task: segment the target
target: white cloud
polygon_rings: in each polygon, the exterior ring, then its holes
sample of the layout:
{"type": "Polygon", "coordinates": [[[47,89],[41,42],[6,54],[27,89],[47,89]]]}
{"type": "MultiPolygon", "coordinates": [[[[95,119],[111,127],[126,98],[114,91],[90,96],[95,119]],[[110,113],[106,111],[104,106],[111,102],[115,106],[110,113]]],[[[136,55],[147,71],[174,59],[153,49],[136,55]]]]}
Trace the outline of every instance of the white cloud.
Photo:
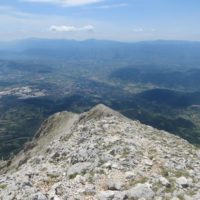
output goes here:
{"type": "Polygon", "coordinates": [[[157,30],[153,28],[149,29],[145,29],[141,27],[137,27],[139,28],[135,28],[134,27],[133,32],[138,33],[143,33],[141,32],[146,33],[152,33],[156,31],[157,30]]]}
{"type": "Polygon", "coordinates": [[[57,4],[63,6],[80,6],[90,4],[101,2],[106,0],[21,0],[21,1],[33,3],[42,3],[57,4]]]}
{"type": "Polygon", "coordinates": [[[90,25],[86,25],[88,26],[81,27],[77,30],[83,31],[87,31],[92,32],[95,30],[94,26],[90,25]]]}
{"type": "Polygon", "coordinates": [[[60,26],[52,25],[50,28],[51,31],[58,32],[77,32],[81,31],[92,32],[94,31],[94,26],[90,25],[87,25],[82,27],[68,26],[62,25],[60,26]]]}
{"type": "Polygon", "coordinates": [[[125,7],[129,5],[126,3],[122,3],[120,4],[116,4],[104,5],[96,7],[96,8],[103,9],[116,8],[125,7]]]}
{"type": "Polygon", "coordinates": [[[74,26],[63,26],[65,25],[57,26],[54,25],[50,27],[50,30],[56,32],[73,32],[77,30],[74,26]]]}

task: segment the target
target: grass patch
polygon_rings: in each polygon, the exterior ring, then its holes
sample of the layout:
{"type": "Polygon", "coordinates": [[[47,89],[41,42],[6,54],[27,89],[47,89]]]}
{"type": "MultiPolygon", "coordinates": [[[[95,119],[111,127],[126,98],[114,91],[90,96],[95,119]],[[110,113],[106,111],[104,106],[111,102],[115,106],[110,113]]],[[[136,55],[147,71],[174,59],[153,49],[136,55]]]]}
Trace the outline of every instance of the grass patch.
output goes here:
{"type": "Polygon", "coordinates": [[[74,174],[69,175],[69,179],[73,179],[79,174],[76,173],[74,174]]]}
{"type": "Polygon", "coordinates": [[[6,184],[0,184],[0,189],[4,189],[8,186],[6,184]]]}

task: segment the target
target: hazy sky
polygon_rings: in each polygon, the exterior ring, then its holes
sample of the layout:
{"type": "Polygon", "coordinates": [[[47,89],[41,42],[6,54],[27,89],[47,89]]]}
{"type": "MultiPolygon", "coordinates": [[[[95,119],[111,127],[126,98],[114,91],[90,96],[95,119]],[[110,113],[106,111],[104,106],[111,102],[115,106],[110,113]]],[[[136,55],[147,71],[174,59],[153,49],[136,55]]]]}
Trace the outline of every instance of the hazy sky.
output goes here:
{"type": "Polygon", "coordinates": [[[0,0],[0,40],[9,40],[13,39],[34,37],[47,38],[57,38],[76,39],[80,40],[89,38],[104,39],[127,41],[166,39],[195,40],[200,40],[200,0],[6,0],[4,1],[0,0]]]}

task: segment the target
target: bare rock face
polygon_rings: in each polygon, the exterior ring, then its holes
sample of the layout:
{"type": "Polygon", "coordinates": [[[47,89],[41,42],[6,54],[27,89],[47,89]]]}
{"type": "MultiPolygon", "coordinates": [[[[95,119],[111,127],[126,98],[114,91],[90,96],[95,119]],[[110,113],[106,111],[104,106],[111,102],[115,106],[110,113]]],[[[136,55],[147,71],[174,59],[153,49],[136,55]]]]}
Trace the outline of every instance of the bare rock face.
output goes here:
{"type": "Polygon", "coordinates": [[[0,200],[72,200],[76,199],[85,200],[89,199],[106,200],[122,200],[126,199],[143,200],[153,199],[157,200],[172,199],[176,200],[181,199],[196,200],[200,200],[200,169],[199,150],[184,140],[169,133],[155,129],[149,126],[144,125],[137,121],[130,120],[118,113],[103,105],[98,105],[89,111],[80,115],[66,112],[58,113],[46,120],[31,143],[27,144],[25,148],[8,164],[2,163],[0,170],[0,200]]]}

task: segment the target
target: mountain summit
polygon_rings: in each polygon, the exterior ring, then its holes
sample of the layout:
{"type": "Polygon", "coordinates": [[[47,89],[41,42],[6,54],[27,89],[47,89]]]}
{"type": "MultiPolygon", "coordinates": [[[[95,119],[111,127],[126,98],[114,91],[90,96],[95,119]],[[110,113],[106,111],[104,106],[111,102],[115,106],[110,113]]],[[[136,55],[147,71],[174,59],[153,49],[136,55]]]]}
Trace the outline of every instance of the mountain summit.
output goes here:
{"type": "Polygon", "coordinates": [[[189,200],[200,200],[200,151],[186,141],[169,133],[152,128],[137,121],[133,121],[103,105],[98,105],[89,111],[80,115],[67,112],[58,113],[52,116],[44,122],[32,141],[26,144],[23,150],[10,161],[6,163],[2,161],[1,165],[0,184],[0,200],[73,200],[77,199],[84,200],[88,199],[107,200],[115,200],[134,199],[146,200],[150,199],[161,200],[180,200],[184,199],[189,200]]]}

